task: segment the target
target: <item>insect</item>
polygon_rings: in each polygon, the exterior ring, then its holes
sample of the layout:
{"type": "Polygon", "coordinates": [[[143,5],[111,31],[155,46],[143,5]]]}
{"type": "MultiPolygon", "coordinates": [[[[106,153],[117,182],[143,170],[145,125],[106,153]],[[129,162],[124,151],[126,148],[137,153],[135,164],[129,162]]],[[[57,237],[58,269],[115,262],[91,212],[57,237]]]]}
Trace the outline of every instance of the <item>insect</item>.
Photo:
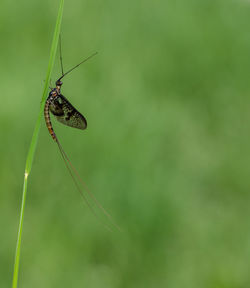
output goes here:
{"type": "Polygon", "coordinates": [[[93,207],[88,199],[81,189],[81,185],[87,193],[87,194],[93,201],[102,211],[110,220],[113,225],[120,230],[119,226],[115,223],[110,215],[97,200],[93,194],[89,191],[76,169],[71,162],[69,158],[63,149],[57,137],[53,128],[50,116],[50,112],[54,115],[59,122],[65,125],[75,128],[83,130],[87,128],[87,120],[61,93],[62,79],[71,72],[79,66],[97,54],[97,51],[79,63],[65,73],[64,73],[63,69],[61,47],[61,35],[59,39],[60,49],[60,62],[61,66],[62,74],[55,83],[55,88],[50,87],[50,91],[44,107],[44,112],[45,122],[49,132],[52,138],[57,144],[65,164],[78,190],[86,203],[95,215],[97,218],[97,215],[93,207]]]}

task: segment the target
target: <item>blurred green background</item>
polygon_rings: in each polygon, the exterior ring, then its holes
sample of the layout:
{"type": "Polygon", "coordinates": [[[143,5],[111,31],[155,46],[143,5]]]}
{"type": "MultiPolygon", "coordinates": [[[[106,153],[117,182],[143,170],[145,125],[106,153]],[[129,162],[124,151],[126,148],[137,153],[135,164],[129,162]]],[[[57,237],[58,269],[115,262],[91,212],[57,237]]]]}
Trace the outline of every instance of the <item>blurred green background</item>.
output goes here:
{"type": "MultiPolygon", "coordinates": [[[[217,288],[250,287],[250,144],[250,1],[228,0],[104,1],[66,1],[62,25],[63,59],[65,71],[96,50],[100,53],[64,79],[62,92],[88,120],[88,128],[85,132],[53,122],[58,138],[92,192],[123,229],[123,233],[107,231],[83,203],[64,165],[56,144],[52,141],[43,121],[33,167],[28,188],[21,255],[19,287],[138,287],[213,287],[217,288]]],[[[0,83],[1,98],[0,113],[0,228],[0,287],[11,287],[14,257],[20,209],[25,161],[39,108],[59,1],[12,1],[2,0],[0,6],[0,83]]],[[[53,83],[60,74],[58,55],[53,73],[53,83]]]]}

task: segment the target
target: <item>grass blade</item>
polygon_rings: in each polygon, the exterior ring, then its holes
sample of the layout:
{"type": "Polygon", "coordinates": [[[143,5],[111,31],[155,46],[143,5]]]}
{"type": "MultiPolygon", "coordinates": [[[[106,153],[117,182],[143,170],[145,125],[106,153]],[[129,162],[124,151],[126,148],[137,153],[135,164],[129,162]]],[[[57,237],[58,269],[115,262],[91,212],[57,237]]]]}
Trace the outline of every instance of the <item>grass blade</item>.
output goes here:
{"type": "Polygon", "coordinates": [[[40,109],[36,123],[33,134],[26,161],[24,180],[22,199],[20,218],[19,223],[18,236],[17,240],[14,266],[13,277],[12,288],[16,288],[18,281],[18,277],[20,258],[21,243],[23,223],[24,213],[25,204],[27,191],[28,177],[30,173],[35,152],[36,146],[37,144],[41,121],[43,114],[43,110],[46,99],[47,94],[52,71],[54,64],[60,32],[61,23],[62,19],[63,11],[64,0],[61,0],[58,12],[54,34],[51,47],[48,67],[43,91],[41,104],[40,109]]]}

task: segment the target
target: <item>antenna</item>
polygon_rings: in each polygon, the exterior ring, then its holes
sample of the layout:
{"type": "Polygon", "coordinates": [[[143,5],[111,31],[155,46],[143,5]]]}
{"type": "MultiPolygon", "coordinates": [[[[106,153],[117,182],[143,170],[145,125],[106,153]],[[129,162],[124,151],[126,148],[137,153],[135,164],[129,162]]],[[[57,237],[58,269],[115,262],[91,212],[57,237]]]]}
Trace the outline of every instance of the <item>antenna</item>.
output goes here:
{"type": "Polygon", "coordinates": [[[97,55],[98,52],[96,52],[94,53],[88,57],[86,58],[81,62],[69,70],[64,74],[63,72],[62,76],[56,81],[60,81],[61,79],[72,71],[79,66],[88,60],[96,55],[97,55]]]}

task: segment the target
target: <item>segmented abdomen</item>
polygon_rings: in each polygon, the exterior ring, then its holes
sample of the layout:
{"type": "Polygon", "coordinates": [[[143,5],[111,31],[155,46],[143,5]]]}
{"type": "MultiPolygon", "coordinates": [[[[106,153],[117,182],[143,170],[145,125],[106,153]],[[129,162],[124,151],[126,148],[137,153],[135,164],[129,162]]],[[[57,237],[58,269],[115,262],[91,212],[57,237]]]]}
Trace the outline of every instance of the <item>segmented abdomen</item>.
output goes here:
{"type": "Polygon", "coordinates": [[[50,119],[49,108],[50,104],[50,100],[49,97],[46,101],[44,109],[44,114],[46,125],[51,136],[52,136],[53,140],[57,141],[57,138],[55,133],[52,127],[52,124],[50,119]]]}

